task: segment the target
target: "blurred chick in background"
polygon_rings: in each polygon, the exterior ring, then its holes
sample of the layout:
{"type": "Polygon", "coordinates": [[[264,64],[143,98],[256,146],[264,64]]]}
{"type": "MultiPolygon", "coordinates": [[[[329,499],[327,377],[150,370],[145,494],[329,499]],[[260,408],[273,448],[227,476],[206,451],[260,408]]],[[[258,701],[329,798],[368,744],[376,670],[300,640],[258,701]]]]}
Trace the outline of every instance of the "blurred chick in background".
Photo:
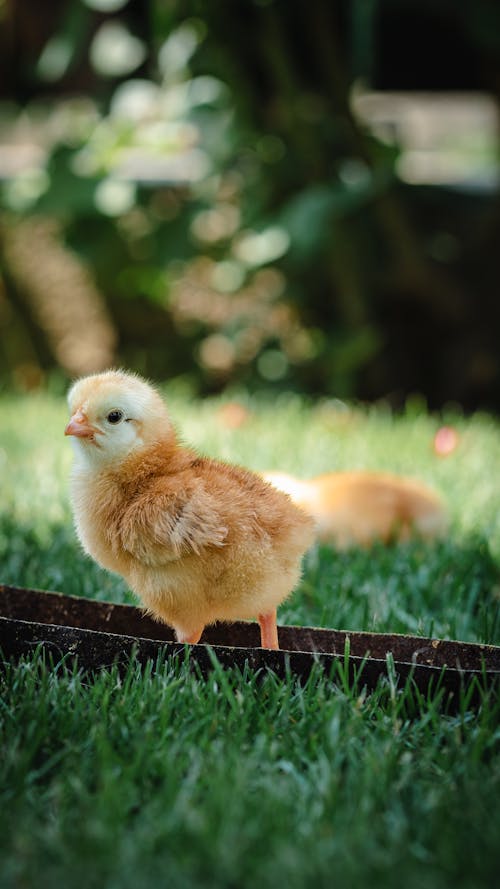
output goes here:
{"type": "Polygon", "coordinates": [[[418,481],[382,472],[356,471],[325,474],[309,480],[301,480],[285,473],[275,472],[263,473],[263,477],[277,488],[289,494],[292,500],[312,516],[315,522],[317,540],[339,548],[345,548],[352,545],[369,545],[377,541],[387,543],[415,536],[427,539],[432,539],[443,535],[447,528],[447,516],[443,502],[435,493],[418,481]]]}
{"type": "Polygon", "coordinates": [[[298,583],[302,555],[314,541],[314,524],[311,518],[291,501],[288,496],[245,469],[202,457],[179,444],[163,400],[154,388],[135,375],[117,370],[82,378],[73,385],[68,396],[71,417],[64,432],[73,439],[75,456],[71,480],[71,498],[77,533],[85,550],[102,566],[123,576],[151,613],[174,628],[178,641],[196,643],[208,623],[258,617],[262,647],[278,648],[276,609],[298,583]]]}

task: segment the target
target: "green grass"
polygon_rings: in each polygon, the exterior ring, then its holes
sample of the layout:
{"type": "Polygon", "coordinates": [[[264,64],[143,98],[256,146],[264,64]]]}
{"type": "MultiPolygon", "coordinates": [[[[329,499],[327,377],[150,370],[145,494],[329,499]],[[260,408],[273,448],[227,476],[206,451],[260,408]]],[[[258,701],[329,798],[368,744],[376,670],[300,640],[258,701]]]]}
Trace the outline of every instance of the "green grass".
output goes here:
{"type": "MultiPolygon", "coordinates": [[[[53,673],[37,653],[21,664],[8,666],[0,682],[0,886],[5,887],[174,887],[329,886],[348,887],[489,887],[496,883],[500,859],[500,703],[486,694],[479,711],[470,711],[465,700],[456,716],[443,712],[438,695],[423,700],[411,686],[396,690],[388,677],[372,694],[348,685],[341,669],[333,678],[315,673],[303,687],[294,681],[218,669],[207,680],[191,672],[186,664],[159,662],[141,673],[133,663],[125,676],[108,670],[91,681],[72,668],[53,673]]],[[[441,491],[450,505],[451,529],[447,540],[429,547],[417,542],[338,554],[326,548],[313,550],[306,558],[302,585],[280,611],[280,622],[429,635],[500,644],[499,424],[487,416],[446,416],[459,430],[459,447],[448,459],[437,458],[432,451],[432,437],[442,419],[430,417],[416,405],[396,419],[385,409],[348,409],[333,402],[310,406],[296,397],[283,397],[272,403],[247,401],[252,417],[242,429],[228,430],[219,421],[217,400],[200,404],[172,391],[170,408],[185,440],[207,453],[260,469],[278,468],[306,476],[338,468],[382,468],[418,476],[441,491]]],[[[67,494],[70,448],[62,435],[66,407],[61,400],[41,395],[0,399],[0,581],[117,601],[135,601],[121,580],[100,570],[80,552],[72,528],[67,494]]]]}

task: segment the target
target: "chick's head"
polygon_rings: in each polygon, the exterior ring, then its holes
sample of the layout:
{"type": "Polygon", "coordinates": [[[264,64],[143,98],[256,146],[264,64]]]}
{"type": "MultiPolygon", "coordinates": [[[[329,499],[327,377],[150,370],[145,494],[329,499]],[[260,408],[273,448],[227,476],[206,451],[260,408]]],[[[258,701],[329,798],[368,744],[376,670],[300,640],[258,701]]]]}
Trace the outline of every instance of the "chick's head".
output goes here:
{"type": "Polygon", "coordinates": [[[139,377],[122,371],[109,371],[80,379],[74,383],[68,394],[68,402],[71,416],[64,433],[71,436],[77,457],[96,465],[122,460],[135,450],[160,440],[172,431],[165,404],[155,389],[139,377]]]}

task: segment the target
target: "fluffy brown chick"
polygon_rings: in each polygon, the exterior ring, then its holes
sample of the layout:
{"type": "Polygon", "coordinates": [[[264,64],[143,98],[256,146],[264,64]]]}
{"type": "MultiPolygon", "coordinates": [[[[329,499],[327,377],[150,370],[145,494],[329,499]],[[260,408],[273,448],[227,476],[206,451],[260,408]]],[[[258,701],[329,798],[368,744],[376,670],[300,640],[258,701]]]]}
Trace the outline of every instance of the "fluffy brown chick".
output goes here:
{"type": "Polygon", "coordinates": [[[368,545],[376,541],[387,543],[397,539],[402,540],[414,536],[431,539],[441,536],[446,532],[448,521],[444,503],[437,494],[419,481],[389,473],[368,471],[328,473],[309,480],[301,480],[285,473],[267,472],[262,476],[279,489],[288,493],[294,502],[314,518],[317,539],[340,548],[356,545],[368,545]]]}
{"type": "Polygon", "coordinates": [[[80,379],[70,389],[68,400],[71,416],[64,433],[72,437],[75,455],[71,479],[71,499],[77,533],[84,548],[101,566],[122,575],[150,612],[174,628],[178,641],[197,643],[205,626],[214,622],[257,617],[260,625],[262,647],[277,648],[276,607],[289,595],[299,579],[302,555],[314,540],[314,523],[288,496],[245,469],[200,456],[179,444],[165,404],[157,391],[140,377],[120,371],[110,371],[80,379]]]}

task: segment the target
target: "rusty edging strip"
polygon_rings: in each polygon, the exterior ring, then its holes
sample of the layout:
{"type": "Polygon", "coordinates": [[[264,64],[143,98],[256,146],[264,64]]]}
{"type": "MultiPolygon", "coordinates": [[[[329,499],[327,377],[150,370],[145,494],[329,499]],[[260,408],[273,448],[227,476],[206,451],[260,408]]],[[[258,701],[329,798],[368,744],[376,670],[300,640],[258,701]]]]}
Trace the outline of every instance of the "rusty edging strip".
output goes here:
{"type": "MultiPolygon", "coordinates": [[[[205,674],[213,665],[213,652],[222,666],[248,666],[251,670],[268,669],[284,678],[291,674],[306,679],[317,662],[329,671],[341,657],[348,668],[350,679],[362,671],[361,685],[372,689],[382,675],[387,676],[389,655],[400,684],[410,676],[422,693],[438,685],[453,695],[458,695],[460,688],[476,678],[482,688],[497,688],[500,676],[500,647],[394,634],[361,633],[305,627],[278,627],[281,651],[264,650],[259,647],[259,633],[257,624],[244,621],[207,627],[199,644],[190,647],[189,656],[205,674]]],[[[186,647],[176,642],[172,629],[153,620],[136,607],[92,600],[56,593],[0,585],[0,647],[5,657],[16,659],[32,651],[41,644],[57,661],[66,656],[77,657],[80,667],[91,670],[108,667],[116,662],[127,663],[131,657],[143,664],[162,655],[186,658],[186,647]]]]}

